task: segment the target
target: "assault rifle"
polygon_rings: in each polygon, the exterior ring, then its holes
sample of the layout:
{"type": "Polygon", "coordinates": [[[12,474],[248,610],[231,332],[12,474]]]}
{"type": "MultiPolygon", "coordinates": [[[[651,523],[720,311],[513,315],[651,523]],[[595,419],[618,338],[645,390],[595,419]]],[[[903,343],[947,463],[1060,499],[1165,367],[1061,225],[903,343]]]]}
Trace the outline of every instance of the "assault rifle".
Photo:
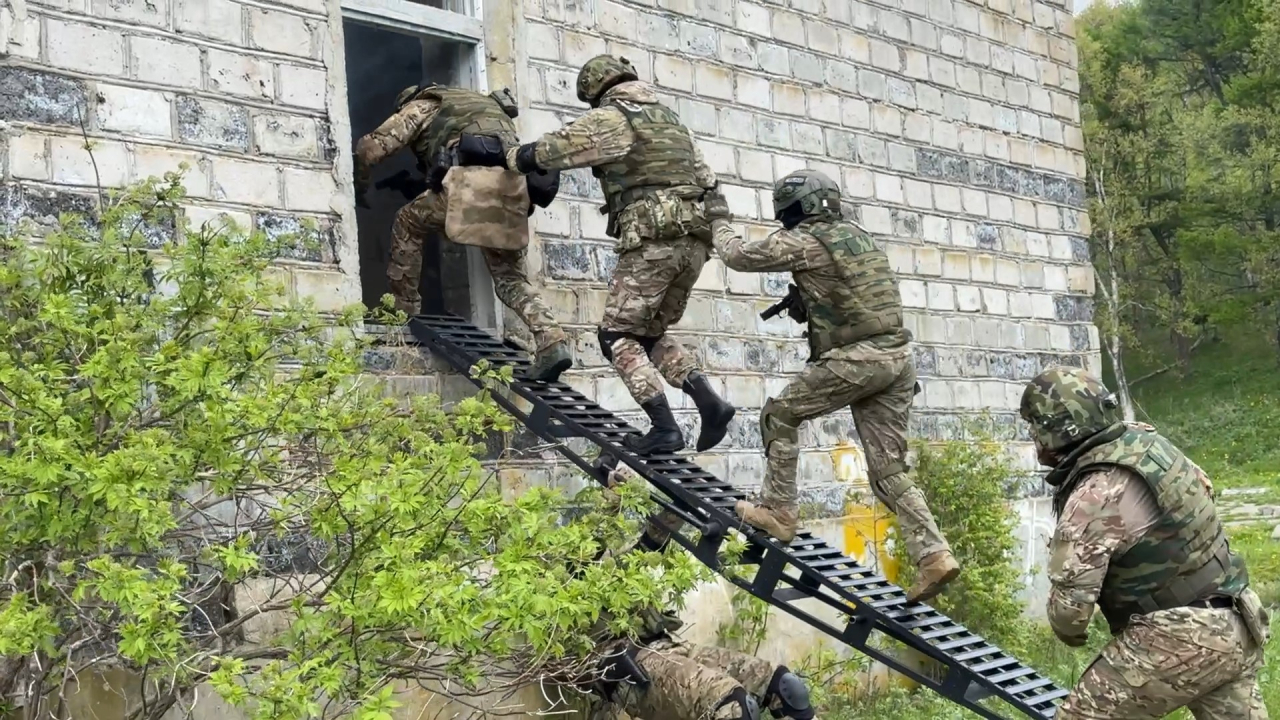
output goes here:
{"type": "Polygon", "coordinates": [[[798,288],[795,284],[790,284],[788,294],[781,300],[764,311],[760,313],[760,318],[765,321],[784,313],[791,319],[798,323],[806,323],[808,319],[806,306],[798,288]]]}
{"type": "Polygon", "coordinates": [[[399,192],[408,200],[412,201],[428,189],[428,183],[423,179],[414,177],[408,170],[401,170],[396,173],[376,183],[374,188],[381,189],[391,189],[399,192]]]}

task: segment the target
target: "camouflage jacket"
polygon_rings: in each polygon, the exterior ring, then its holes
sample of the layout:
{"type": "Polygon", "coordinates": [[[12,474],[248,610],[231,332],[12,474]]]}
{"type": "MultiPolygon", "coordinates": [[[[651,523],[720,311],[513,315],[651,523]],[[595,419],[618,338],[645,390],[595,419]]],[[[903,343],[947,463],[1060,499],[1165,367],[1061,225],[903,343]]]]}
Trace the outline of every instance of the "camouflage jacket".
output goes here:
{"type": "Polygon", "coordinates": [[[890,328],[881,336],[888,347],[896,347],[908,338],[901,330],[901,306],[897,286],[882,250],[862,253],[842,269],[830,246],[813,231],[817,226],[842,228],[846,225],[866,234],[853,223],[842,221],[838,223],[805,222],[792,229],[779,229],[760,241],[745,242],[728,223],[716,222],[713,229],[713,243],[726,267],[741,272],[791,272],[800,288],[810,315],[810,341],[812,357],[829,357],[851,343],[817,342],[814,331],[829,331],[829,327],[881,312],[884,304],[894,314],[890,328]],[[880,264],[864,267],[857,260],[865,258],[880,264]]]}
{"type": "MultiPolygon", "coordinates": [[[[597,167],[622,160],[632,151],[637,139],[626,116],[617,107],[603,106],[608,100],[627,99],[648,102],[656,101],[656,93],[652,85],[639,81],[622,83],[608,90],[602,98],[602,107],[590,110],[572,122],[539,138],[536,142],[534,157],[538,167],[546,170],[597,167]]],[[[702,188],[712,188],[716,182],[716,177],[707,164],[698,146],[694,143],[694,162],[696,180],[702,188]]],[[[516,167],[515,156],[520,148],[513,148],[508,151],[508,167],[516,167]]]]}
{"type": "Polygon", "coordinates": [[[354,154],[354,185],[356,189],[367,188],[371,179],[372,169],[380,163],[400,150],[411,146],[419,134],[429,126],[436,116],[440,106],[436,100],[420,98],[407,103],[377,128],[364,136],[357,142],[354,154]]]}

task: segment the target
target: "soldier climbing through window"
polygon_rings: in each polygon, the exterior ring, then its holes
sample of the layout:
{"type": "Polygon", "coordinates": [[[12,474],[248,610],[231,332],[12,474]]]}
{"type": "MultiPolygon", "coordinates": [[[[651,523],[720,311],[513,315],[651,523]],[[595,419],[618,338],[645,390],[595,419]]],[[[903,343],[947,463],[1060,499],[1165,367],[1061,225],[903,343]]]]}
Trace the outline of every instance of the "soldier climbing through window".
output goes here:
{"type": "Polygon", "coordinates": [[[397,308],[410,315],[418,314],[423,245],[428,232],[441,232],[451,241],[480,247],[493,278],[496,296],[528,325],[535,341],[535,356],[529,379],[555,381],[572,363],[566,336],[527,278],[525,263],[529,237],[528,218],[535,204],[544,207],[551,202],[558,187],[558,173],[542,173],[522,178],[519,174],[487,168],[454,168],[453,149],[464,132],[483,132],[513,144],[517,142],[514,98],[505,90],[487,95],[465,89],[432,85],[424,88],[408,87],[397,96],[395,113],[375,130],[358,140],[355,153],[355,188],[357,203],[364,207],[372,168],[405,147],[412,149],[429,188],[399,210],[393,225],[388,277],[397,308]]]}
{"type": "Polygon", "coordinates": [[[577,80],[577,97],[593,108],[577,120],[530,143],[514,148],[481,134],[465,136],[459,147],[459,163],[507,167],[521,173],[591,167],[605,194],[609,236],[616,238],[618,259],[599,333],[600,346],[652,423],[648,433],[628,445],[639,454],[671,453],[684,448],[684,440],[664,393],[663,380],[691,396],[700,412],[701,426],[695,449],[708,450],[721,441],[736,410],[717,395],[690,352],[666,332],[682,318],[693,286],[710,252],[710,219],[728,211],[713,172],[708,168],[690,133],[673,111],[658,102],[654,86],[641,81],[628,60],[603,54],[584,63],[577,80]]]}
{"type": "Polygon", "coordinates": [[[831,179],[816,170],[799,170],[776,182],[773,194],[775,217],[784,226],[761,241],[747,243],[735,235],[727,221],[716,220],[714,244],[726,267],[743,272],[791,272],[795,283],[790,318],[806,324],[811,363],[776,397],[767,400],[759,422],[768,462],[759,504],[740,501],[736,509],[743,520],[787,544],[795,537],[798,523],[797,471],[799,432],[803,422],[849,407],[867,457],[869,481],[876,496],[896,513],[910,558],[920,571],[907,599],[922,602],[931,598],[958,575],[959,568],[906,464],[909,411],[918,387],[908,331],[904,329],[899,289],[885,253],[860,227],[842,217],[839,188],[831,179]]]}

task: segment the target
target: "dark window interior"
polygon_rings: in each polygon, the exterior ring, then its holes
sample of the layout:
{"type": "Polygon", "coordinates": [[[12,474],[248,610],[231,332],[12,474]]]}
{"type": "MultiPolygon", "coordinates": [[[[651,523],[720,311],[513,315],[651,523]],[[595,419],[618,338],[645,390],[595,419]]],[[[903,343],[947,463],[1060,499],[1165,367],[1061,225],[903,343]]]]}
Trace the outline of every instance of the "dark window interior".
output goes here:
{"type": "MultiPolygon", "coordinates": [[[[456,42],[414,35],[349,20],[344,22],[348,100],[353,142],[381,125],[393,113],[396,95],[408,85],[431,83],[472,85],[469,79],[470,48],[456,42]]],[[[421,178],[414,155],[407,147],[375,167],[368,195],[369,209],[356,207],[363,300],[367,306],[374,307],[389,289],[386,272],[391,245],[391,229],[397,211],[409,201],[399,191],[387,188],[377,189],[371,185],[404,169],[421,178]]],[[[423,265],[421,277],[422,313],[452,312],[471,319],[473,313],[467,248],[444,240],[436,232],[423,239],[423,265]]]]}

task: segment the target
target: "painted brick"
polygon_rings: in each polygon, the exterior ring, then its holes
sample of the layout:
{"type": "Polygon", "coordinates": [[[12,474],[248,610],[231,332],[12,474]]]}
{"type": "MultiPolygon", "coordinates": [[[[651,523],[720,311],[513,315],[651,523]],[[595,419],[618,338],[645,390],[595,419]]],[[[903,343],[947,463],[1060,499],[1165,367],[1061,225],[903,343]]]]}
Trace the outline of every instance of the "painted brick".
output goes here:
{"type": "Polygon", "coordinates": [[[253,8],[248,10],[251,45],[255,48],[290,55],[309,58],[316,55],[317,47],[315,41],[316,26],[314,22],[293,14],[257,8],[253,8]]]}
{"type": "Polygon", "coordinates": [[[279,100],[285,104],[312,109],[324,109],[326,96],[326,76],[324,71],[320,69],[287,64],[281,64],[279,68],[280,86],[279,100]]]}
{"type": "Polygon", "coordinates": [[[227,94],[258,99],[273,98],[275,90],[274,70],[271,63],[263,59],[220,50],[211,49],[206,52],[210,89],[227,94]]]}
{"type": "Polygon", "coordinates": [[[46,137],[29,132],[14,136],[9,142],[8,151],[8,166],[10,174],[16,178],[43,181],[50,180],[50,154],[46,137]]]}
{"type": "Polygon", "coordinates": [[[94,140],[91,151],[85,148],[84,140],[78,137],[55,137],[50,139],[51,179],[53,183],[81,186],[119,187],[126,184],[128,163],[126,146],[121,142],[94,140]]]}
{"type": "Polygon", "coordinates": [[[100,76],[123,76],[125,67],[124,36],[117,30],[87,25],[76,22],[67,22],[49,17],[45,19],[46,43],[46,56],[52,67],[82,72],[100,76]]]}
{"type": "Polygon", "coordinates": [[[193,45],[178,43],[151,37],[133,36],[128,39],[130,63],[133,78],[141,81],[185,89],[198,89],[201,85],[201,64],[199,48],[193,45]]]}
{"type": "Polygon", "coordinates": [[[279,175],[276,166],[267,163],[251,162],[226,158],[212,158],[211,194],[214,199],[238,203],[278,205],[280,193],[279,175]]]}
{"type": "Polygon", "coordinates": [[[244,21],[243,16],[244,6],[232,0],[175,0],[174,15],[174,27],[180,33],[206,37],[238,45],[244,43],[244,21]]]}
{"type": "Polygon", "coordinates": [[[97,102],[95,108],[97,127],[106,131],[169,139],[173,136],[172,118],[170,97],[162,93],[126,87],[98,84],[97,89],[97,102]]]}
{"type": "Polygon", "coordinates": [[[166,173],[179,171],[181,162],[189,166],[183,173],[182,183],[189,197],[198,198],[209,198],[209,181],[201,156],[194,153],[178,151],[165,147],[146,145],[136,145],[132,148],[133,170],[130,180],[137,182],[152,176],[159,180],[163,179],[166,173]]]}

